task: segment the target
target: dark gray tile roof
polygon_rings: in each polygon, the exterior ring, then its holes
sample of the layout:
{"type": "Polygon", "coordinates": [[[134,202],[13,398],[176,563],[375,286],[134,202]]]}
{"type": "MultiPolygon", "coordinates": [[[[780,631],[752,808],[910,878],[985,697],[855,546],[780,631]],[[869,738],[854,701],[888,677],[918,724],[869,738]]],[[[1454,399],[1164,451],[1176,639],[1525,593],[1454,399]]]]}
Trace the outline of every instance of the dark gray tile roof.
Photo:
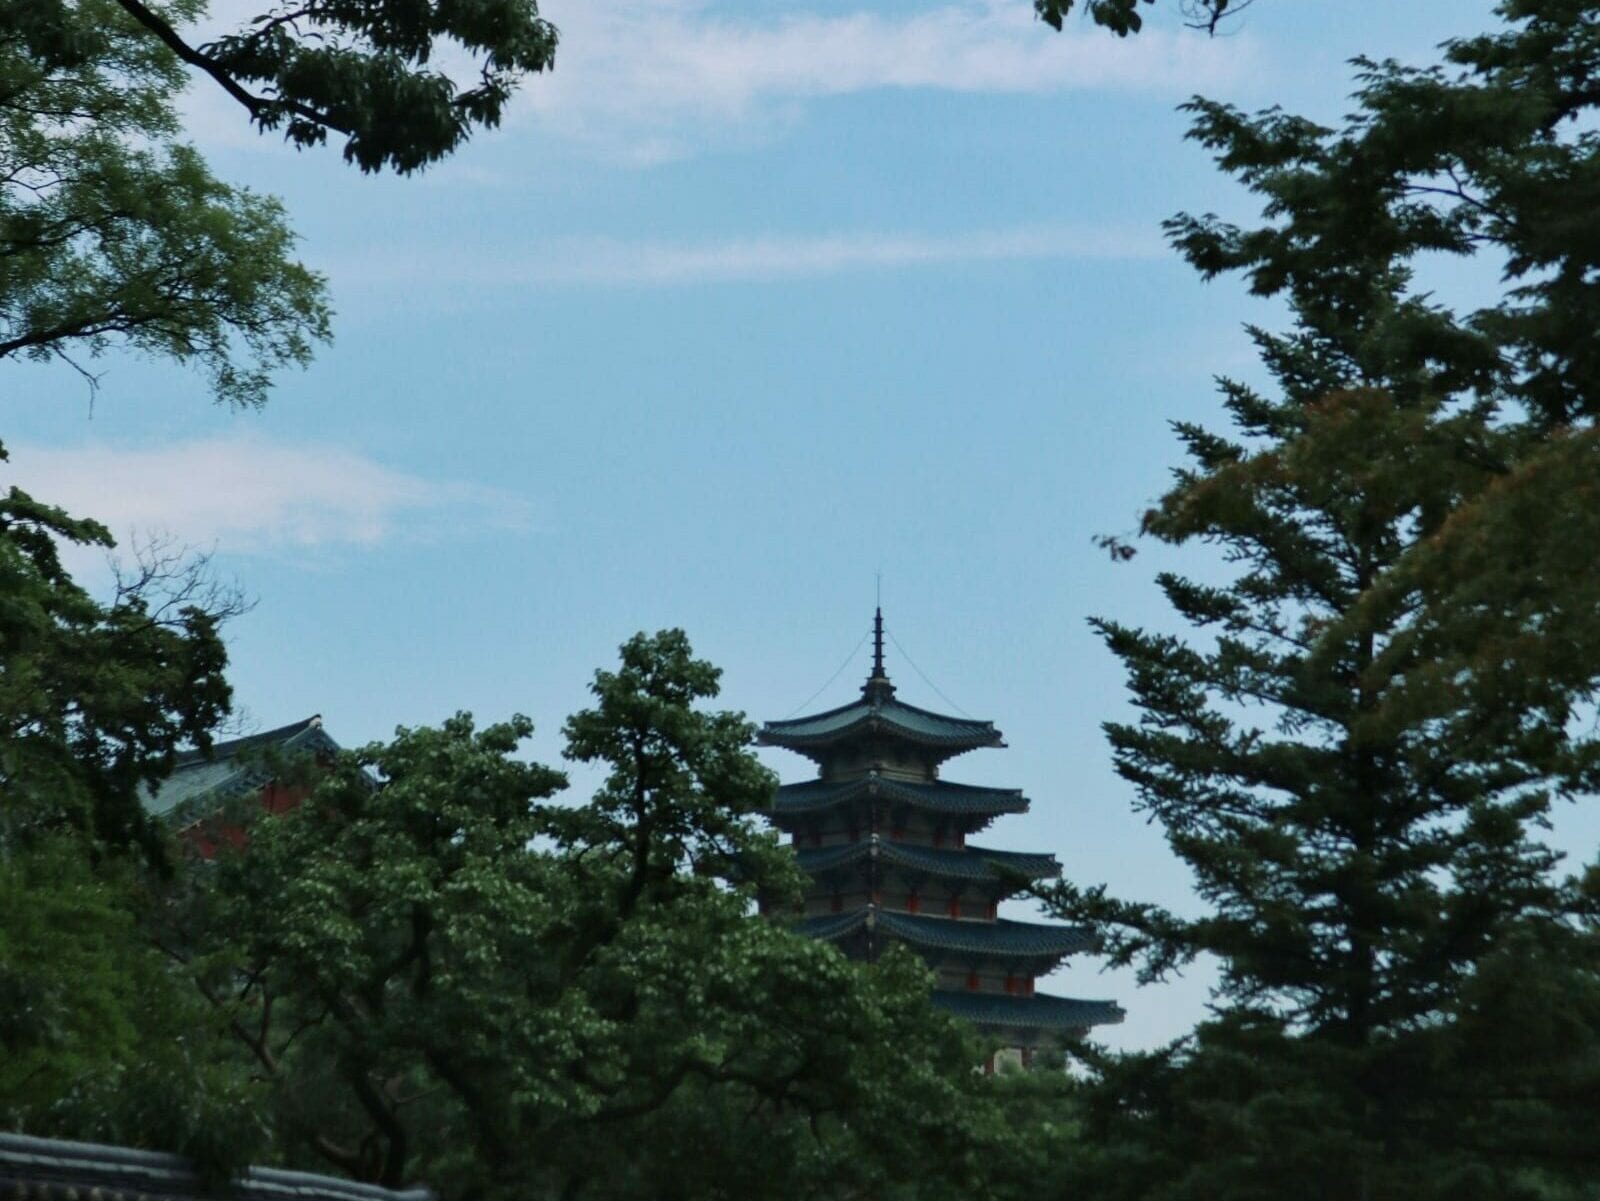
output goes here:
{"type": "Polygon", "coordinates": [[[147,812],[166,821],[179,822],[265,785],[271,774],[264,769],[263,757],[270,752],[282,755],[332,753],[340,748],[322,728],[321,716],[314,716],[289,725],[255,735],[215,744],[209,752],[193,750],[181,754],[173,773],[153,790],[146,789],[141,799],[147,812]]]}
{"type": "Polygon", "coordinates": [[[1030,804],[1020,790],[991,788],[940,781],[915,782],[888,778],[874,772],[856,779],[841,781],[815,780],[781,786],[774,797],[772,815],[777,819],[793,814],[817,812],[865,798],[877,798],[937,813],[991,816],[1025,812],[1030,804]]]}
{"type": "Polygon", "coordinates": [[[947,716],[906,704],[895,698],[890,688],[864,694],[861,699],[844,706],[807,717],[765,723],[757,738],[763,744],[803,750],[844,742],[864,733],[876,733],[927,746],[955,751],[1003,746],[1003,739],[991,722],[947,716]]]}
{"type": "Polygon", "coordinates": [[[1060,865],[1051,854],[991,850],[974,846],[963,848],[937,848],[899,843],[873,836],[861,842],[832,847],[798,849],[795,854],[802,869],[813,876],[873,858],[882,862],[941,878],[976,881],[998,881],[1003,879],[1001,868],[1034,879],[1060,875],[1060,865]]]}
{"type": "Polygon", "coordinates": [[[226,1190],[206,1185],[186,1160],[178,1156],[119,1147],[0,1133],[0,1195],[44,1197],[96,1196],[106,1201],[303,1201],[433,1201],[433,1194],[424,1188],[396,1191],[334,1177],[264,1168],[246,1168],[226,1190]]]}
{"type": "Polygon", "coordinates": [[[869,905],[848,913],[807,918],[796,924],[800,932],[825,941],[835,941],[872,922],[884,934],[918,948],[984,957],[1008,957],[1022,959],[1057,959],[1073,953],[1094,949],[1094,937],[1087,928],[1058,926],[1001,919],[994,921],[965,920],[888,911],[869,905]]]}
{"type": "Polygon", "coordinates": [[[994,921],[978,921],[880,911],[877,919],[882,930],[914,946],[949,951],[981,954],[1057,957],[1092,949],[1095,940],[1087,929],[1001,919],[994,921]]]}
{"type": "Polygon", "coordinates": [[[1073,999],[1044,994],[1026,996],[990,993],[936,990],[932,995],[934,1004],[944,1010],[980,1026],[1008,1028],[1063,1029],[1085,1029],[1092,1026],[1121,1023],[1125,1012],[1115,1002],[1073,999]]]}

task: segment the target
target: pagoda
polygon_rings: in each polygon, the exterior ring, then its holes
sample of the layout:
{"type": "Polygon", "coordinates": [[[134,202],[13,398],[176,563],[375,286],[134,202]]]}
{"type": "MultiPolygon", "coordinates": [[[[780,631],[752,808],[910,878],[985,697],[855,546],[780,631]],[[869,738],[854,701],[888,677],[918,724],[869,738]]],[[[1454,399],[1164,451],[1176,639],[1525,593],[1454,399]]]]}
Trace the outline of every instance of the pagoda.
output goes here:
{"type": "Polygon", "coordinates": [[[811,716],[765,723],[757,742],[796,751],[819,765],[816,779],[780,786],[768,816],[790,838],[800,866],[809,878],[799,930],[834,944],[853,958],[873,960],[890,940],[913,948],[935,972],[934,1003],[972,1022],[1002,1046],[1001,1056],[1029,1066],[1037,1052],[1124,1016],[1114,1002],[1081,1000],[1038,993],[1034,983],[1073,953],[1092,949],[1093,938],[1087,929],[1002,919],[997,907],[1026,881],[1057,877],[1061,868],[1052,854],[991,849],[967,842],[1000,815],[1025,812],[1030,804],[1020,791],[949,782],[940,777],[943,763],[970,750],[1006,745],[992,723],[935,713],[901,702],[884,669],[882,608],[875,613],[873,665],[858,701],[811,716]]]}

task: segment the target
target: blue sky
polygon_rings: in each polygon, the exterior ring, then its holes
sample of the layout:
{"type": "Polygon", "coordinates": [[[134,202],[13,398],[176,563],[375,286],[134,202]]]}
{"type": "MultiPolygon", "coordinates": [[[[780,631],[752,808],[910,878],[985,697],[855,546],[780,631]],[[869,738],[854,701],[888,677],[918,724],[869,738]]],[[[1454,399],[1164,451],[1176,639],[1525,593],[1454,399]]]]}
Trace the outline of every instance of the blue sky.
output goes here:
{"type": "MultiPolygon", "coordinates": [[[[891,633],[946,696],[1001,727],[1011,746],[958,760],[950,777],[1026,788],[1035,809],[992,830],[993,844],[1055,850],[1073,878],[1183,907],[1186,878],[1111,771],[1098,724],[1126,713],[1118,670],[1085,627],[1091,613],[1166,624],[1150,576],[1177,557],[1149,551],[1116,566],[1090,544],[1094,533],[1130,531],[1177,459],[1167,422],[1216,416],[1215,373],[1255,374],[1240,323],[1281,317],[1229,280],[1204,285],[1162,246],[1158,222],[1180,209],[1252,216],[1251,203],[1188,142],[1176,105],[1193,92],[1332,119],[1345,110],[1354,53],[1424,61],[1441,38],[1488,24],[1479,0],[1260,0],[1215,41],[1182,30],[1172,0],[1151,9],[1147,34],[1121,42],[1078,21],[1060,35],[1033,21],[1026,0],[731,5],[688,0],[552,0],[546,11],[565,34],[554,75],[530,81],[506,124],[420,179],[363,178],[330,152],[298,154],[252,133],[223,97],[197,87],[187,102],[193,133],[222,174],[283,198],[337,305],[336,340],[308,371],[286,374],[261,413],[214,408],[195,376],[110,356],[95,405],[70,370],[21,364],[0,370],[0,404],[13,481],[126,532],[157,529],[208,548],[260,603],[231,629],[236,695],[261,727],[321,712],[336,739],[353,744],[468,708],[485,721],[520,710],[540,724],[532,753],[554,760],[562,717],[584,704],[587,679],[634,630],[680,625],[725,672],[725,701],[760,720],[786,716],[824,683],[869,626],[878,570],[891,633]]],[[[1205,975],[1138,993],[1126,977],[1075,964],[1051,988],[1122,1001],[1130,1018],[1108,1041],[1144,1046],[1182,1033],[1202,1011],[1205,975]]],[[[947,708],[893,646],[888,665],[907,700],[947,708]]],[[[842,703],[866,674],[865,648],[814,705],[842,703]]],[[[1568,823],[1561,837],[1592,848],[1597,829],[1568,823]]],[[[802,778],[805,764],[771,755],[786,779],[802,778]]]]}

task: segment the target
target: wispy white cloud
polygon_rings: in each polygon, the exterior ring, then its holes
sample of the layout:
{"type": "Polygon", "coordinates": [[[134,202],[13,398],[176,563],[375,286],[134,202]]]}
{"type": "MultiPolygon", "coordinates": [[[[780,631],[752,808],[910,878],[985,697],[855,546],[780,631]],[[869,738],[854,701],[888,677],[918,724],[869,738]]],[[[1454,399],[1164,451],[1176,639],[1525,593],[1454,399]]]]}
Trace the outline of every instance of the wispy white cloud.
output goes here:
{"type": "MultiPolygon", "coordinates": [[[[527,123],[613,159],[641,165],[683,157],[708,147],[763,141],[802,118],[809,104],[822,99],[892,89],[991,94],[1051,95],[1083,90],[1146,91],[1175,95],[1216,88],[1259,70],[1257,47],[1247,34],[1219,40],[1176,27],[1148,27],[1136,37],[1118,38],[1083,22],[1057,34],[1035,18],[1030,0],[958,0],[899,13],[871,11],[821,13],[790,5],[748,5],[722,10],[709,0],[545,0],[540,8],[562,31],[555,70],[526,81],[512,112],[511,127],[527,123]]],[[[242,109],[209,80],[196,79],[183,102],[189,131],[208,147],[281,146],[280,137],[256,134],[242,109]]],[[[219,0],[198,37],[244,26],[259,8],[258,0],[219,0]]],[[[477,73],[470,56],[448,47],[429,65],[462,82],[477,73]]]]}
{"type": "Polygon", "coordinates": [[[400,255],[377,253],[333,263],[336,278],[347,284],[372,286],[422,282],[483,288],[553,285],[666,287],[710,283],[779,281],[860,272],[912,269],[945,264],[1064,259],[1150,259],[1168,254],[1157,232],[1125,228],[1046,226],[949,233],[866,232],[755,236],[709,241],[622,240],[609,238],[568,239],[538,246],[522,254],[508,255],[456,248],[438,248],[400,255]]]}
{"type": "Polygon", "coordinates": [[[555,72],[527,83],[525,104],[546,127],[640,163],[683,156],[709,141],[763,136],[797,118],[808,101],[885,89],[1045,95],[1085,89],[1140,90],[1177,94],[1212,88],[1253,70],[1257,52],[1248,37],[1214,40],[1188,30],[1153,28],[1123,40],[1086,25],[1057,33],[1036,20],[1030,0],[966,0],[890,16],[866,10],[832,15],[796,10],[724,16],[703,0],[616,0],[601,6],[582,0],[552,0],[543,10],[563,31],[555,72]]]}
{"type": "Polygon", "coordinates": [[[146,450],[97,445],[69,448],[8,445],[10,462],[0,467],[0,478],[70,513],[99,520],[123,541],[132,532],[162,531],[185,543],[235,553],[305,552],[316,548],[367,547],[401,537],[428,537],[464,527],[526,528],[530,520],[527,504],[514,497],[473,484],[431,480],[399,471],[340,447],[286,444],[255,437],[199,439],[146,450]]]}

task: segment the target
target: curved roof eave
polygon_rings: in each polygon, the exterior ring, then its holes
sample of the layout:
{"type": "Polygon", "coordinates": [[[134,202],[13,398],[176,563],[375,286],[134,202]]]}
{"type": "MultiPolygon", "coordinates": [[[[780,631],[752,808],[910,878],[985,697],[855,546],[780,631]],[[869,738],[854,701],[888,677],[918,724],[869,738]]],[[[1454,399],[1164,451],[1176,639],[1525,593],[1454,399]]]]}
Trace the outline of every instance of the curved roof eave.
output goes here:
{"type": "Polygon", "coordinates": [[[874,772],[858,779],[839,782],[815,780],[781,786],[777,791],[770,812],[778,817],[825,810],[860,798],[880,796],[887,800],[934,812],[995,816],[1028,811],[1029,802],[1020,790],[985,788],[942,781],[912,782],[889,779],[874,772]]]}
{"type": "Polygon", "coordinates": [[[1036,880],[1060,875],[1060,864],[1052,854],[1004,851],[972,846],[961,848],[934,848],[883,840],[875,836],[862,842],[822,848],[797,848],[796,855],[802,869],[813,876],[853,865],[863,860],[875,857],[884,863],[941,878],[991,882],[1003,881],[1007,870],[1036,880]]]}
{"type": "Polygon", "coordinates": [[[1089,950],[1096,944],[1092,932],[1083,927],[1054,926],[1010,920],[978,921],[880,911],[876,914],[877,924],[884,932],[910,945],[927,949],[984,956],[1012,956],[1020,958],[1052,958],[1089,950]]]}
{"type": "Polygon", "coordinates": [[[900,702],[893,697],[866,698],[811,716],[765,723],[757,735],[758,743],[802,751],[844,743],[862,734],[886,734],[936,749],[963,750],[1005,746],[1003,738],[992,722],[953,717],[900,702]]]}
{"type": "Polygon", "coordinates": [[[1125,1019],[1125,1011],[1113,1001],[1076,999],[1045,994],[1019,995],[935,990],[931,996],[936,1006],[980,1026],[1043,1029],[1086,1029],[1093,1026],[1119,1024],[1125,1019]]]}

